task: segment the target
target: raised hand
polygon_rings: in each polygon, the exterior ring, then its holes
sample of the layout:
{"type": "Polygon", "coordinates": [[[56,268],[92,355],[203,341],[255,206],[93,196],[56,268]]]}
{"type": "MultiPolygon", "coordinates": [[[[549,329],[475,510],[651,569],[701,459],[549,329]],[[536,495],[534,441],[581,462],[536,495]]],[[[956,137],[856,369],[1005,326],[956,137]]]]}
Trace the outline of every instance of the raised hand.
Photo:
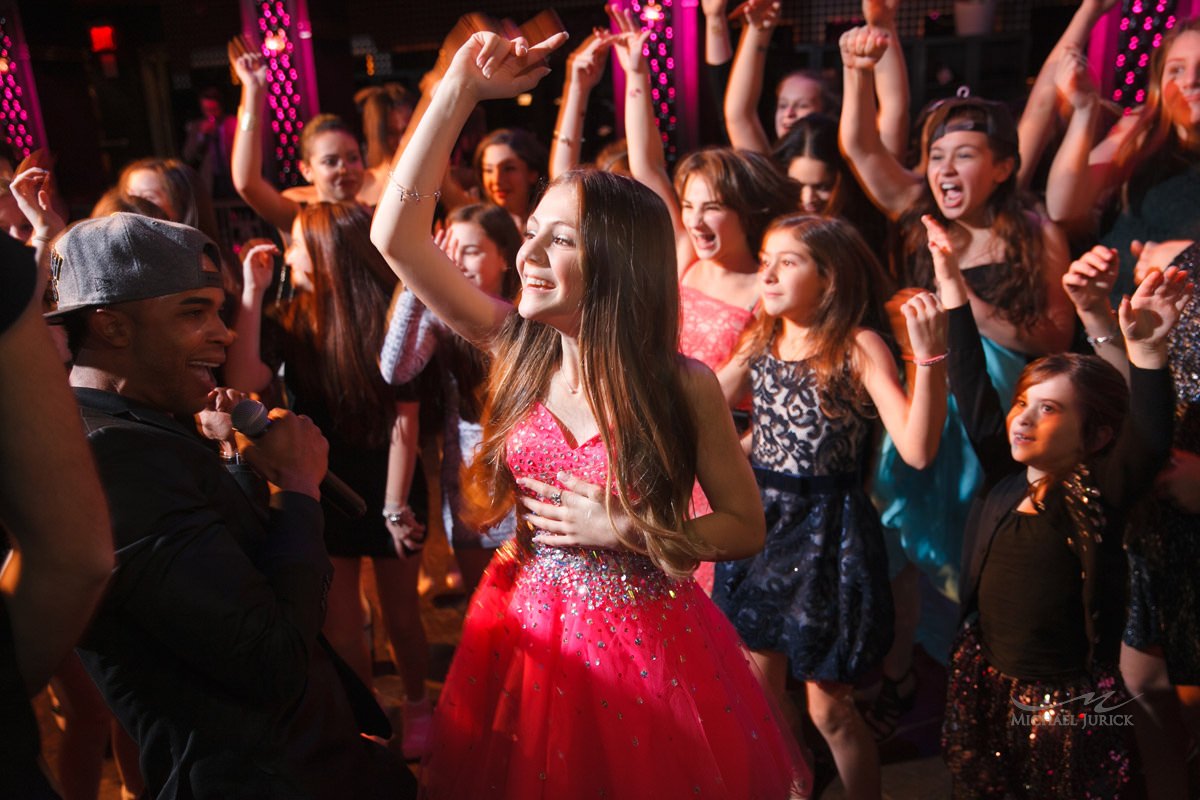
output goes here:
{"type": "Polygon", "coordinates": [[[777,0],[748,0],[731,13],[731,19],[741,17],[747,26],[762,31],[772,31],[780,21],[781,3],[777,0]]]}
{"type": "Polygon", "coordinates": [[[50,186],[50,172],[40,167],[31,167],[16,175],[10,186],[10,190],[21,211],[33,227],[35,236],[52,237],[62,230],[65,225],[61,217],[53,210],[50,186]]]}
{"type": "Polygon", "coordinates": [[[1098,95],[1089,73],[1086,56],[1079,48],[1072,46],[1065,46],[1059,55],[1055,72],[1055,83],[1059,92],[1073,108],[1081,108],[1093,102],[1098,95]]]}
{"type": "Polygon", "coordinates": [[[461,263],[459,257],[460,245],[457,237],[453,235],[451,227],[443,227],[436,231],[434,238],[435,243],[446,255],[450,260],[461,267],[461,263]]]}
{"type": "Polygon", "coordinates": [[[1171,240],[1160,242],[1135,240],[1131,243],[1130,250],[1131,254],[1137,259],[1134,270],[1134,283],[1140,283],[1149,272],[1156,269],[1163,270],[1167,268],[1181,252],[1193,244],[1192,240],[1171,240]]]}
{"type": "Polygon", "coordinates": [[[247,394],[235,389],[224,387],[214,388],[208,395],[206,406],[196,416],[202,434],[205,438],[225,442],[232,442],[234,438],[234,431],[230,414],[239,401],[247,399],[247,394]]]}
{"type": "Polygon", "coordinates": [[[516,479],[519,485],[535,493],[539,499],[522,496],[520,501],[525,510],[524,518],[535,531],[534,542],[556,546],[596,547],[613,549],[623,546],[616,527],[632,527],[632,522],[614,502],[611,522],[605,507],[604,487],[588,483],[562,471],[556,478],[563,488],[528,478],[516,479]]]}
{"type": "Polygon", "coordinates": [[[280,252],[277,246],[269,241],[257,240],[251,240],[246,247],[242,262],[244,286],[247,291],[254,292],[265,292],[269,286],[274,274],[274,259],[280,252]]]}
{"type": "Polygon", "coordinates": [[[706,17],[724,16],[727,5],[727,0],[701,0],[702,13],[706,17]]]}
{"type": "Polygon", "coordinates": [[[1123,298],[1119,310],[1119,321],[1133,362],[1135,349],[1145,354],[1154,353],[1156,364],[1134,363],[1147,368],[1160,367],[1158,355],[1165,364],[1166,343],[1167,335],[1178,321],[1183,309],[1192,297],[1194,290],[1186,272],[1170,266],[1164,271],[1152,270],[1138,287],[1133,296],[1123,298]]]}
{"type": "Polygon", "coordinates": [[[1111,313],[1109,294],[1116,278],[1119,267],[1119,258],[1113,249],[1098,244],[1072,263],[1062,279],[1062,284],[1066,293],[1080,315],[1104,312],[1111,313]]]}
{"type": "Polygon", "coordinates": [[[569,78],[575,86],[589,92],[597,85],[603,76],[607,56],[615,36],[596,28],[568,57],[567,64],[569,78]]]}
{"type": "Polygon", "coordinates": [[[650,29],[642,29],[633,13],[630,9],[621,9],[614,5],[607,5],[606,12],[619,31],[612,40],[612,45],[622,68],[627,74],[648,74],[648,64],[644,56],[644,49],[651,33],[650,29]]]}
{"type": "Polygon", "coordinates": [[[244,40],[239,36],[234,38],[228,43],[227,50],[230,63],[241,83],[247,88],[258,89],[264,88],[266,83],[267,65],[259,53],[249,48],[244,40]]]}
{"type": "Polygon", "coordinates": [[[446,80],[455,80],[472,93],[474,100],[508,98],[532,89],[550,70],[544,60],[568,38],[566,32],[559,32],[536,44],[531,46],[521,37],[511,40],[490,32],[475,32],[455,55],[446,74],[446,80]]]}
{"type": "Polygon", "coordinates": [[[890,35],[884,30],[868,26],[862,26],[845,31],[838,41],[845,68],[854,69],[873,70],[889,45],[890,35]]]}
{"type": "Polygon", "coordinates": [[[868,26],[879,28],[886,28],[890,29],[894,27],[899,4],[899,0],[862,0],[862,14],[868,26]]]}
{"type": "Polygon", "coordinates": [[[904,317],[914,359],[918,363],[944,355],[947,351],[947,315],[938,298],[930,292],[922,291],[909,298],[901,305],[900,310],[904,317]]]}

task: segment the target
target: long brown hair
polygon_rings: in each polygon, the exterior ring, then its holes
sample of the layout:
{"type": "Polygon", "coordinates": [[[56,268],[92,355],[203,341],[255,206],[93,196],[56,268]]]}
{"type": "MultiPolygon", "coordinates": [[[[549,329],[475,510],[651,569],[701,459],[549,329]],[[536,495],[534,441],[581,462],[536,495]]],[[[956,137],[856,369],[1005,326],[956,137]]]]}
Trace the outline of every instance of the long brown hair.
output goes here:
{"type": "MultiPolygon", "coordinates": [[[[774,220],[764,234],[764,238],[780,231],[787,232],[806,249],[826,284],[820,303],[812,314],[814,323],[810,329],[811,354],[807,362],[816,376],[822,412],[831,417],[839,417],[847,408],[862,412],[871,409],[871,402],[862,381],[858,361],[861,355],[856,340],[857,329],[865,325],[872,327],[882,324],[883,314],[881,299],[885,294],[888,280],[880,263],[853,225],[841,219],[804,215],[792,215],[774,220]]],[[[768,352],[782,327],[782,320],[762,313],[747,331],[748,342],[747,357],[754,358],[768,352]]]]}
{"type": "MultiPolygon", "coordinates": [[[[1003,104],[974,98],[953,98],[940,102],[927,117],[922,132],[922,165],[927,163],[929,151],[942,132],[961,130],[986,131],[988,146],[995,161],[1013,159],[1013,168],[1007,179],[993,190],[987,201],[992,231],[1003,242],[1006,270],[993,286],[989,296],[984,299],[995,307],[1002,318],[1017,327],[1035,325],[1045,314],[1047,302],[1041,277],[1042,235],[1035,213],[1018,190],[1017,175],[1020,162],[1016,127],[1010,112],[1003,104]]],[[[933,265],[921,216],[929,213],[946,228],[953,226],[937,205],[926,178],[919,200],[897,220],[903,246],[895,274],[903,285],[933,289],[933,265]]]]}
{"type": "MultiPolygon", "coordinates": [[[[579,337],[583,387],[610,460],[605,497],[610,510],[615,502],[638,523],[639,534],[621,537],[624,546],[649,556],[666,573],[685,576],[712,549],[683,530],[696,470],[696,420],[680,409],[686,397],[678,352],[678,291],[671,223],[665,206],[655,194],[631,178],[594,170],[575,170],[558,177],[554,185],[574,188],[579,198],[580,261],[584,285],[579,337]]],[[[484,414],[485,433],[482,446],[465,482],[473,523],[486,525],[498,521],[512,504],[514,482],[505,461],[507,436],[546,392],[561,357],[560,334],[552,327],[511,314],[500,332],[489,383],[490,399],[484,414]]]]}
{"type": "Polygon", "coordinates": [[[744,229],[751,253],[757,253],[767,226],[774,217],[794,211],[799,206],[800,186],[778,170],[768,157],[755,152],[726,148],[710,147],[689,153],[678,165],[673,179],[677,195],[682,198],[688,180],[695,174],[703,177],[718,200],[736,213],[744,229]]]}
{"type": "Polygon", "coordinates": [[[289,360],[296,358],[304,362],[288,372],[288,381],[321,398],[335,420],[339,434],[351,442],[366,447],[379,447],[388,441],[396,397],[379,372],[378,355],[384,339],[389,303],[398,280],[369,239],[370,215],[358,204],[319,202],[304,206],[299,216],[304,243],[312,263],[312,291],[298,293],[283,314],[283,325],[291,333],[289,360]]]}
{"type": "Polygon", "coordinates": [[[1184,164],[1195,161],[1200,144],[1200,139],[1194,138],[1190,141],[1181,140],[1177,127],[1163,98],[1163,75],[1169,51],[1184,33],[1200,31],[1200,16],[1178,22],[1155,51],[1151,58],[1146,100],[1141,112],[1118,149],[1114,159],[1116,167],[1128,177],[1122,189],[1122,201],[1126,206],[1137,205],[1145,191],[1184,164]]]}

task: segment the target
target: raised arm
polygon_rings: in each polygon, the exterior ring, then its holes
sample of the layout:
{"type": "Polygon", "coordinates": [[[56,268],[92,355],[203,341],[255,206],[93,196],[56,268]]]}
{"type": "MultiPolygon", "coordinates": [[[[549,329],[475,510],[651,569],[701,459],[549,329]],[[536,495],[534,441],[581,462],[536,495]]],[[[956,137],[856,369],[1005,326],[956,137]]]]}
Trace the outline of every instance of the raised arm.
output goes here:
{"type": "Polygon", "coordinates": [[[64,221],[53,208],[51,172],[41,167],[30,167],[15,175],[9,188],[19,208],[32,226],[33,232],[29,242],[34,246],[39,273],[39,297],[50,275],[49,242],[65,228],[64,221]]]}
{"type": "Polygon", "coordinates": [[[957,403],[963,424],[987,477],[986,482],[990,486],[1010,471],[1014,465],[1007,437],[1005,411],[1002,407],[999,396],[988,375],[985,356],[978,328],[969,304],[969,293],[950,239],[932,217],[926,216],[921,219],[926,227],[939,295],[948,317],[947,358],[949,385],[957,403]]]}
{"type": "Polygon", "coordinates": [[[631,11],[608,6],[606,10],[619,32],[613,43],[613,50],[626,76],[625,113],[625,129],[631,175],[653,191],[664,201],[671,218],[676,240],[678,262],[684,266],[694,260],[694,252],[683,224],[678,200],[667,171],[661,136],[655,119],[650,92],[649,68],[642,52],[649,37],[649,31],[639,29],[631,11]]]}
{"type": "Polygon", "coordinates": [[[712,66],[717,66],[725,64],[732,58],[733,54],[726,11],[727,5],[726,0],[701,0],[701,8],[705,23],[705,64],[712,66]]]}
{"type": "Polygon", "coordinates": [[[861,26],[845,32],[839,41],[843,62],[844,94],[839,130],[840,146],[860,183],[877,206],[890,218],[895,219],[911,206],[920,191],[921,178],[905,169],[881,139],[878,127],[875,79],[876,66],[889,44],[890,37],[886,32],[861,26]]]}
{"type": "Polygon", "coordinates": [[[1112,308],[1109,296],[1119,268],[1119,258],[1115,250],[1098,244],[1073,262],[1063,278],[1063,287],[1084,327],[1088,342],[1098,355],[1118,369],[1128,382],[1129,376],[1129,365],[1122,336],[1112,308]]]}
{"type": "Polygon", "coordinates": [[[913,349],[915,379],[907,396],[902,386],[890,352],[881,337],[873,331],[861,328],[857,336],[863,382],[879,412],[880,418],[904,461],[917,469],[925,469],[936,455],[946,415],[946,315],[935,295],[923,291],[904,302],[901,308],[913,349]]]}
{"type": "Polygon", "coordinates": [[[1075,222],[1088,221],[1093,210],[1124,177],[1115,162],[1116,154],[1131,128],[1122,121],[1117,123],[1097,145],[1096,137],[1105,113],[1099,97],[1088,76],[1081,54],[1068,52],[1060,58],[1056,72],[1058,89],[1066,98],[1072,109],[1067,130],[1052,163],[1047,180],[1046,207],[1050,218],[1057,222],[1075,222]]]}
{"type": "Polygon", "coordinates": [[[432,239],[430,233],[436,202],[436,187],[441,185],[455,140],[476,104],[481,100],[509,97],[530,89],[550,71],[543,59],[566,40],[566,33],[558,33],[531,47],[521,38],[511,41],[487,32],[474,33],[456,53],[407,145],[400,151],[390,177],[391,186],[382,194],[372,225],[370,238],[399,277],[432,311],[466,339],[487,350],[512,305],[488,295],[468,280],[432,239]]]}
{"type": "Polygon", "coordinates": [[[228,348],[224,375],[227,386],[246,392],[261,393],[270,382],[273,373],[261,358],[261,334],[263,301],[273,275],[274,257],[280,252],[272,242],[248,246],[243,261],[243,288],[232,326],[239,334],[228,348]]]}
{"type": "Polygon", "coordinates": [[[780,16],[780,0],[749,0],[739,9],[744,23],[742,35],[736,53],[724,102],[724,112],[727,130],[731,144],[735,148],[767,154],[770,149],[770,141],[757,112],[762,93],[766,59],[771,37],[780,16]]]}
{"type": "Polygon", "coordinates": [[[900,0],[863,0],[862,9],[867,25],[886,32],[892,44],[884,52],[875,68],[875,87],[878,106],[877,127],[882,143],[899,160],[903,160],[908,149],[910,92],[906,63],[896,24],[896,14],[900,0]]]}
{"type": "Polygon", "coordinates": [[[246,49],[238,38],[229,45],[230,62],[242,84],[241,103],[238,112],[238,124],[234,139],[231,158],[231,173],[234,186],[238,193],[252,209],[273,226],[282,231],[289,231],[299,208],[298,204],[282,195],[262,174],[262,109],[266,96],[266,66],[259,54],[246,49]]]}
{"type": "Polygon", "coordinates": [[[585,120],[590,94],[602,78],[612,37],[605,32],[596,30],[567,58],[567,73],[550,151],[549,176],[551,180],[579,165],[585,120]]]}
{"type": "Polygon", "coordinates": [[[1018,184],[1021,189],[1027,189],[1037,168],[1058,116],[1058,96],[1056,76],[1063,60],[1075,62],[1086,50],[1090,34],[1097,21],[1114,5],[1115,0],[1084,0],[1079,7],[1039,71],[1029,95],[1018,125],[1018,134],[1021,164],[1018,174],[1018,184]]]}
{"type": "Polygon", "coordinates": [[[1168,336],[1195,291],[1186,271],[1171,266],[1166,271],[1153,270],[1148,273],[1131,297],[1124,296],[1117,315],[1130,365],[1130,408],[1127,420],[1109,456],[1101,465],[1096,478],[1101,490],[1120,503],[1135,503],[1152,485],[1157,474],[1167,463],[1173,439],[1175,397],[1168,365],[1168,336]]]}

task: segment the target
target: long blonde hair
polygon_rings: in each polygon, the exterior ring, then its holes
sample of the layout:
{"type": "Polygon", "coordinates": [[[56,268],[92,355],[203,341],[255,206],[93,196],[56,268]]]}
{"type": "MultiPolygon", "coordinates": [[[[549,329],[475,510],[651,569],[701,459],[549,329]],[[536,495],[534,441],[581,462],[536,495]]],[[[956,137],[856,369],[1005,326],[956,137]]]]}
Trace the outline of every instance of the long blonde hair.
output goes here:
{"type": "MultiPolygon", "coordinates": [[[[614,502],[637,522],[638,533],[620,536],[625,547],[646,554],[669,575],[686,576],[712,549],[683,530],[696,470],[696,422],[688,410],[678,349],[679,307],[672,229],[665,205],[653,192],[630,178],[594,170],[576,170],[559,177],[554,184],[576,188],[579,199],[580,260],[584,284],[579,339],[583,387],[610,462],[605,497],[611,515],[614,502]]],[[[561,357],[560,334],[550,326],[512,314],[498,334],[498,346],[489,377],[489,399],[483,414],[485,430],[480,452],[465,478],[469,522],[484,526],[498,521],[512,505],[515,486],[505,459],[507,436],[545,394],[561,357]]]]}

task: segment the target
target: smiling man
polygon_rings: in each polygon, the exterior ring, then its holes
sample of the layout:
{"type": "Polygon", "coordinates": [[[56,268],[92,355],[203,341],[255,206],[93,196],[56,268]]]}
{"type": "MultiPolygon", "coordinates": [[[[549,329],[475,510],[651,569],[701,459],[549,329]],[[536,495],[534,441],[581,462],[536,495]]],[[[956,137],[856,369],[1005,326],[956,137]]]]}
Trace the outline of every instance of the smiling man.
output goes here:
{"type": "Polygon", "coordinates": [[[386,723],[370,695],[319,636],[332,569],[323,545],[318,486],[326,471],[327,444],[310,420],[285,413],[245,453],[255,469],[274,483],[271,508],[261,507],[232,478],[213,449],[197,436],[193,415],[210,406],[215,374],[234,335],[218,316],[223,297],[215,245],[203,234],[187,226],[124,213],[79,223],[57,240],[51,257],[59,306],[50,316],[64,321],[74,362],[70,377],[109,503],[117,563],[107,596],[78,651],[116,716],[139,745],[142,771],[152,798],[363,798],[412,796],[413,777],[384,750],[360,735],[360,730],[386,736],[386,723]]]}

